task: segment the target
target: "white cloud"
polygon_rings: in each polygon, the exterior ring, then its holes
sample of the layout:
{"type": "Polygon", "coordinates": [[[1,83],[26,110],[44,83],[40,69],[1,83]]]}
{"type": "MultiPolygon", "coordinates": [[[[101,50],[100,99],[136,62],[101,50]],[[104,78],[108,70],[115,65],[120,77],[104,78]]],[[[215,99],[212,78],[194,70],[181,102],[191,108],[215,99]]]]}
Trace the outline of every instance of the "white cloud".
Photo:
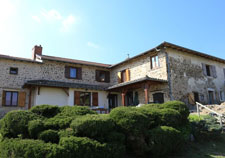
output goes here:
{"type": "Polygon", "coordinates": [[[59,31],[60,30],[62,32],[67,32],[71,31],[74,25],[77,20],[77,18],[74,18],[76,17],[72,15],[66,16],[61,15],[60,12],[54,9],[48,11],[44,9],[40,12],[40,15],[36,15],[32,16],[32,19],[37,22],[40,23],[42,21],[48,22],[59,23],[60,25],[59,31]]]}
{"type": "Polygon", "coordinates": [[[97,49],[100,48],[99,45],[96,44],[92,42],[87,42],[87,46],[90,47],[97,49]]]}

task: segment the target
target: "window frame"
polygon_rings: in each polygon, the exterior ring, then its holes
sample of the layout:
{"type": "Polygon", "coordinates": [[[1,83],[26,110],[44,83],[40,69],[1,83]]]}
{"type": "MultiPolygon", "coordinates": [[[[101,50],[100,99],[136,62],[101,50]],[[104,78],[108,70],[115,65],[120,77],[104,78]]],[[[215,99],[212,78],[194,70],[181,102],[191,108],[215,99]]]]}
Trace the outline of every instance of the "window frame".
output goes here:
{"type": "Polygon", "coordinates": [[[124,70],[122,70],[121,73],[121,83],[126,82],[126,69],[124,70]]]}
{"type": "Polygon", "coordinates": [[[19,92],[17,91],[4,91],[5,95],[5,99],[4,106],[11,107],[17,107],[19,102],[19,92]],[[17,100],[16,105],[12,105],[13,97],[13,93],[17,93],[17,100]],[[6,101],[7,93],[11,93],[10,101],[10,105],[6,105],[6,101]]]}
{"type": "Polygon", "coordinates": [[[10,67],[9,72],[9,74],[13,75],[17,75],[18,73],[18,68],[16,67],[10,67]],[[12,71],[16,71],[16,73],[12,73],[12,71]],[[13,69],[15,70],[12,70],[13,69]]]}
{"type": "Polygon", "coordinates": [[[209,78],[210,77],[212,76],[211,67],[210,69],[211,65],[205,65],[206,67],[206,74],[209,78]]]}
{"type": "Polygon", "coordinates": [[[91,106],[92,102],[91,104],[92,100],[91,102],[92,94],[93,93],[89,92],[80,91],[80,106],[86,106],[91,106]],[[84,94],[87,93],[89,94],[89,97],[86,96],[86,94],[84,98],[81,97],[81,95],[83,92],[84,94]],[[89,104],[87,105],[85,103],[85,101],[88,97],[89,99],[89,104]],[[83,103],[82,105],[81,103],[81,99],[83,103]]]}
{"type": "Polygon", "coordinates": [[[150,64],[151,69],[156,69],[160,67],[159,57],[158,54],[157,55],[151,56],[150,58],[151,66],[150,64]],[[157,60],[156,61],[156,59],[157,59],[157,60]]]}
{"type": "Polygon", "coordinates": [[[110,72],[108,71],[100,70],[96,70],[96,81],[99,82],[104,82],[109,83],[110,81],[110,72]],[[101,75],[104,75],[104,80],[101,80],[101,75]]]}

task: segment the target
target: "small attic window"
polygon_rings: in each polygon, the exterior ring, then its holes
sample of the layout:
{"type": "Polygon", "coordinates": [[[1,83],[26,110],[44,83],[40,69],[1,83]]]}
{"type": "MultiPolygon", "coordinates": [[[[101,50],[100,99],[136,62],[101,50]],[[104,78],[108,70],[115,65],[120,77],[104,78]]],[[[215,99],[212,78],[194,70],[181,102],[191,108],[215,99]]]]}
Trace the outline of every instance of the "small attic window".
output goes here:
{"type": "Polygon", "coordinates": [[[18,73],[18,68],[16,68],[10,67],[10,74],[17,75],[18,73]]]}

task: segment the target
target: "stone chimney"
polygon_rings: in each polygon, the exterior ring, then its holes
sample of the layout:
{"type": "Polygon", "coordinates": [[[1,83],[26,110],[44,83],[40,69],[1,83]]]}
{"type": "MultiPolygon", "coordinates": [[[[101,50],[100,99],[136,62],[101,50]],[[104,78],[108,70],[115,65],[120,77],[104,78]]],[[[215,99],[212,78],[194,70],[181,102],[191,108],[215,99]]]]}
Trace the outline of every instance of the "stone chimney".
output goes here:
{"type": "Polygon", "coordinates": [[[32,59],[35,60],[36,59],[36,55],[37,55],[41,56],[42,54],[42,47],[40,44],[39,46],[35,45],[32,50],[32,59]]]}

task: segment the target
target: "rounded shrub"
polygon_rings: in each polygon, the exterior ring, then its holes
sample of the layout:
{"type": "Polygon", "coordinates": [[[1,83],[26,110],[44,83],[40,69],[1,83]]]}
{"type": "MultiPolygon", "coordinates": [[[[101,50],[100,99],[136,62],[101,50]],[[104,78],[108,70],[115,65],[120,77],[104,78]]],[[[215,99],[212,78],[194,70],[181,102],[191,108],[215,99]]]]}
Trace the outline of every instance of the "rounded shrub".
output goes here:
{"type": "Polygon", "coordinates": [[[181,136],[181,132],[177,130],[174,128],[166,126],[159,126],[149,131],[149,152],[155,156],[157,157],[160,156],[166,155],[173,152],[178,151],[183,143],[183,137],[181,136]]]}
{"type": "Polygon", "coordinates": [[[130,107],[120,107],[113,109],[110,113],[110,118],[112,118],[115,122],[125,134],[133,134],[131,135],[142,133],[146,130],[146,124],[148,124],[148,120],[147,116],[136,108],[130,107]]]}
{"type": "Polygon", "coordinates": [[[173,109],[169,109],[165,108],[167,109],[161,109],[159,112],[159,118],[160,116],[159,120],[160,118],[159,122],[160,124],[158,125],[168,126],[177,127],[182,124],[181,118],[181,114],[177,111],[173,109]]]}
{"type": "Polygon", "coordinates": [[[97,114],[97,113],[89,108],[90,107],[84,106],[62,106],[64,107],[60,107],[60,113],[58,114],[59,116],[74,117],[81,115],[92,114],[97,114]]]}
{"type": "Polygon", "coordinates": [[[58,134],[60,138],[65,137],[75,136],[75,133],[72,128],[68,128],[66,129],[60,130],[58,133],[58,134]]]}
{"type": "Polygon", "coordinates": [[[71,123],[71,127],[78,136],[93,138],[99,140],[102,138],[103,138],[110,132],[114,130],[115,125],[112,119],[110,119],[108,115],[103,115],[87,115],[80,117],[77,118],[71,123]]]}
{"type": "Polygon", "coordinates": [[[50,130],[46,130],[40,133],[38,137],[38,139],[42,140],[47,143],[48,142],[54,143],[58,143],[59,142],[59,138],[58,131],[53,130],[49,129],[50,130]]]}
{"type": "Polygon", "coordinates": [[[53,129],[55,130],[68,128],[69,127],[71,122],[74,118],[73,117],[59,116],[57,114],[57,116],[47,119],[44,123],[44,124],[47,130],[48,129],[53,129]]]}
{"type": "Polygon", "coordinates": [[[44,130],[45,129],[43,121],[38,119],[39,120],[33,120],[28,122],[28,130],[30,137],[35,139],[38,138],[38,134],[44,130]]]}
{"type": "Polygon", "coordinates": [[[24,111],[20,110],[22,111],[12,111],[6,114],[2,120],[1,121],[1,130],[0,130],[3,137],[14,138],[18,137],[18,135],[20,135],[24,138],[28,138],[29,137],[28,128],[28,122],[32,120],[39,119],[41,119],[41,117],[36,114],[33,113],[29,111],[24,111]]]}
{"type": "Polygon", "coordinates": [[[59,109],[59,107],[58,106],[48,105],[37,105],[39,106],[34,106],[29,110],[32,112],[39,115],[49,118],[55,116],[57,113],[58,115],[59,109]]]}

